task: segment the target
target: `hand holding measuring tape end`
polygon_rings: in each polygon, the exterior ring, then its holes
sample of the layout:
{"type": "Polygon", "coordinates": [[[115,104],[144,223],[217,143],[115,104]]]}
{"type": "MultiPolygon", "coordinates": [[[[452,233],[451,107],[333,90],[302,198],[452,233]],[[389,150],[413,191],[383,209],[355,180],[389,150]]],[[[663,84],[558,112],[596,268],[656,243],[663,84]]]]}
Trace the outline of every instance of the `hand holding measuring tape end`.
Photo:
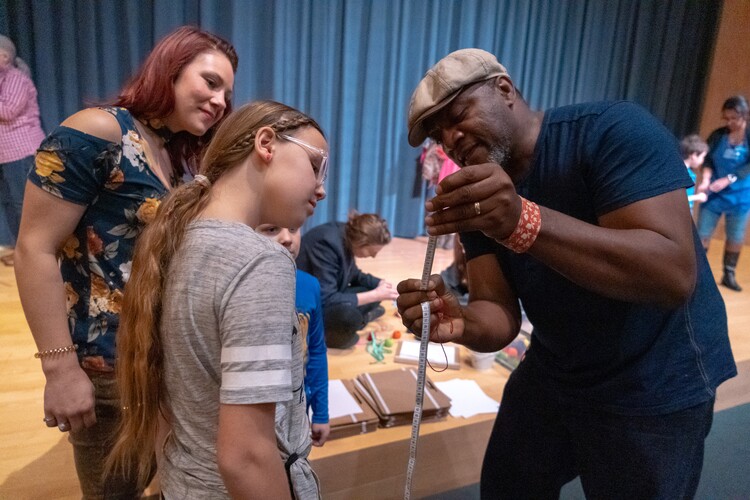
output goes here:
{"type": "Polygon", "coordinates": [[[430,213],[426,218],[426,224],[430,235],[448,234],[458,232],[479,231],[498,241],[507,238],[515,229],[521,214],[522,205],[521,198],[517,195],[513,182],[503,168],[494,163],[485,163],[466,167],[442,180],[435,197],[427,201],[425,207],[430,213]]]}
{"type": "Polygon", "coordinates": [[[431,312],[430,323],[431,327],[430,336],[431,341],[440,343],[453,342],[461,338],[464,330],[464,322],[462,308],[455,296],[448,291],[440,275],[434,274],[429,279],[427,291],[421,290],[421,279],[408,279],[400,282],[397,287],[399,294],[397,301],[397,307],[403,323],[406,328],[418,337],[422,327],[422,314],[421,303],[429,299],[431,312]]]}

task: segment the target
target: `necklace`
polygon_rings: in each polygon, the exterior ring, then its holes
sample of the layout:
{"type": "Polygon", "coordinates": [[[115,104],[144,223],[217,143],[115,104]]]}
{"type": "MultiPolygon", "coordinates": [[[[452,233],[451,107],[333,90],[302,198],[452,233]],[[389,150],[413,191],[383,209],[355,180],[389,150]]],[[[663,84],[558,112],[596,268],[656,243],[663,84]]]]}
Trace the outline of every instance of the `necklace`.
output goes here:
{"type": "Polygon", "coordinates": [[[150,130],[155,134],[162,139],[165,145],[172,139],[175,133],[170,130],[161,120],[157,119],[153,119],[147,120],[141,122],[150,130]]]}

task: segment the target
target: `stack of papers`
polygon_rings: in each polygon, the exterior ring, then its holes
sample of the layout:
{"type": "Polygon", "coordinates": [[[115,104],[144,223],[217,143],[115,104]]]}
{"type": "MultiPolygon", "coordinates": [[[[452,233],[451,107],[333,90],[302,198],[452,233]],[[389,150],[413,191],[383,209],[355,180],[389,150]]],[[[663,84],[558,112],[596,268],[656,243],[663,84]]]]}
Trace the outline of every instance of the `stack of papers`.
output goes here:
{"type": "MultiPolygon", "coordinates": [[[[358,375],[354,381],[357,392],[372,408],[379,418],[381,427],[391,427],[397,425],[411,425],[415,408],[415,399],[417,384],[417,371],[412,368],[398,369],[358,375]]],[[[451,404],[448,396],[438,389],[430,379],[426,376],[425,381],[422,417],[423,422],[445,418],[448,414],[448,410],[451,404]]]]}
{"type": "Polygon", "coordinates": [[[329,402],[330,432],[329,439],[333,439],[367,433],[376,430],[378,423],[378,417],[366,402],[359,396],[354,388],[354,382],[350,380],[329,380],[329,402]]]}
{"type": "Polygon", "coordinates": [[[468,418],[478,414],[487,413],[497,413],[499,407],[499,403],[486,395],[480,387],[474,380],[462,379],[453,379],[448,381],[434,383],[437,387],[451,399],[450,415],[454,417],[461,417],[468,418]]]}
{"type": "MultiPolygon", "coordinates": [[[[458,347],[454,344],[441,344],[429,342],[427,352],[427,359],[432,367],[440,371],[445,368],[456,369],[460,369],[460,361],[458,347]]],[[[404,340],[397,345],[394,361],[402,363],[413,364],[417,365],[419,361],[420,341],[404,340]]]]}
{"type": "Polygon", "coordinates": [[[362,408],[349,391],[341,380],[329,380],[329,418],[334,419],[339,417],[352,415],[362,412],[362,408]]]}

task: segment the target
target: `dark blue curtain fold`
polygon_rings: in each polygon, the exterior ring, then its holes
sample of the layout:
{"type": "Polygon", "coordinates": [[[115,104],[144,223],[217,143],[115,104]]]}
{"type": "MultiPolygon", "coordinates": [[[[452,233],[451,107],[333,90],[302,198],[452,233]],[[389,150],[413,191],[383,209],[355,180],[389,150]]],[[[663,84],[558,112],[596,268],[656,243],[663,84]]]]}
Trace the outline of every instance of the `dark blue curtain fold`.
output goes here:
{"type": "Polygon", "coordinates": [[[20,55],[31,65],[46,131],[83,106],[110,101],[156,41],[179,25],[194,24],[232,40],[241,59],[234,90],[238,104],[259,98],[277,99],[312,114],[326,131],[331,147],[332,169],[327,186],[329,194],[308,225],[345,218],[350,209],[381,214],[390,221],[393,233],[400,236],[421,235],[425,186],[414,163],[419,152],[406,141],[406,111],[410,94],[426,69],[452,50],[475,46],[497,54],[533,108],[540,109],[572,103],[606,99],[629,99],[644,105],[679,136],[696,131],[722,4],[721,0],[575,0],[551,2],[543,0],[176,0],[1,0],[0,5],[0,32],[14,38],[20,55]]]}

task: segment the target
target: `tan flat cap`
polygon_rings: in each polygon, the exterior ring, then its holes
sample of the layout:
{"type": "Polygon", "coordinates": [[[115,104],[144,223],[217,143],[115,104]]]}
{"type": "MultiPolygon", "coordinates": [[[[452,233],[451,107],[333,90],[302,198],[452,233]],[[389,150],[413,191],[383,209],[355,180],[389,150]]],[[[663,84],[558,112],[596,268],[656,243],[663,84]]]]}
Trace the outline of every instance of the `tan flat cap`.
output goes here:
{"type": "Polygon", "coordinates": [[[470,48],[453,52],[442,59],[429,70],[417,86],[411,98],[408,114],[408,140],[411,145],[416,147],[424,141],[428,133],[423,127],[424,120],[449,104],[465,86],[502,75],[508,75],[506,68],[498,62],[495,56],[490,53],[480,49],[470,48]]]}

